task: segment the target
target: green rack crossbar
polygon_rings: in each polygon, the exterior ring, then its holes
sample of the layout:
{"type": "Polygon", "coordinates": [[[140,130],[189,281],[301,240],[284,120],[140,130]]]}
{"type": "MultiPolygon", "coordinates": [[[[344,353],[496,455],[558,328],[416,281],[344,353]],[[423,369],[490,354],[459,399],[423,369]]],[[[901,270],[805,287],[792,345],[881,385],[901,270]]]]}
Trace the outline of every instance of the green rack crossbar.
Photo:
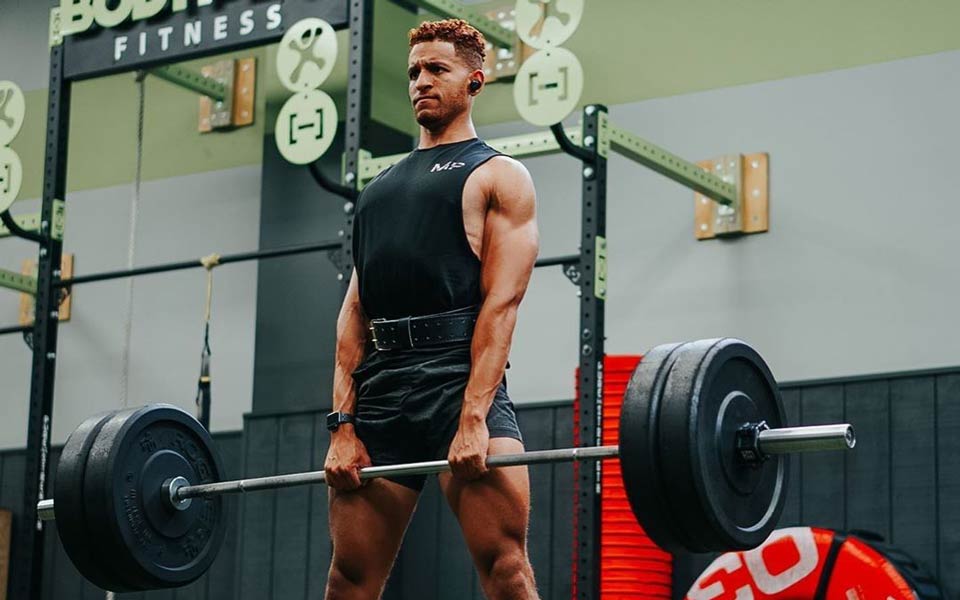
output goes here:
{"type": "MultiPolygon", "coordinates": [[[[35,214],[19,215],[20,216],[13,215],[14,220],[20,228],[32,233],[39,233],[41,220],[40,213],[33,213],[35,214]]],[[[11,237],[12,235],[10,231],[0,222],[0,238],[11,237]]]]}
{"type": "Polygon", "coordinates": [[[690,162],[642,138],[608,123],[605,119],[601,119],[598,144],[601,155],[606,156],[610,149],[677,182],[684,186],[713,199],[722,205],[730,205],[736,202],[738,192],[736,186],[690,162]]]}
{"type": "MultiPolygon", "coordinates": [[[[19,227],[27,232],[45,234],[45,226],[41,219],[41,213],[32,213],[34,214],[16,215],[11,215],[14,221],[19,227]]],[[[54,239],[62,241],[65,227],[65,203],[61,200],[53,200],[53,222],[50,234],[54,239]]],[[[13,234],[0,222],[0,239],[13,236],[13,234]]]]}
{"type": "Polygon", "coordinates": [[[29,276],[0,268],[0,287],[34,295],[36,294],[37,285],[37,281],[36,277],[29,276]]]}
{"type": "Polygon", "coordinates": [[[147,71],[152,75],[179,86],[209,97],[218,102],[224,101],[228,90],[226,85],[195,71],[176,65],[169,65],[151,69],[147,71]]]}

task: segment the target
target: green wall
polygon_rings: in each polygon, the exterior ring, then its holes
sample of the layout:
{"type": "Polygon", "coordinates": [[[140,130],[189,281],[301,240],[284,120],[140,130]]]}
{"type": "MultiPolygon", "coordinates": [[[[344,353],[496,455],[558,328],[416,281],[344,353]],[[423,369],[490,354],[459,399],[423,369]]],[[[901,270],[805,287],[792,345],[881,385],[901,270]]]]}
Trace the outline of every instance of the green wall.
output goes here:
{"type": "MultiPolygon", "coordinates": [[[[261,162],[264,119],[258,117],[255,125],[225,134],[198,134],[198,96],[156,78],[147,77],[145,88],[144,153],[144,179],[151,180],[253,164],[261,162]]],[[[70,134],[68,156],[68,179],[70,191],[108,187],[133,180],[135,168],[138,87],[131,72],[77,83],[72,89],[70,134]]],[[[24,162],[24,183],[20,199],[36,198],[41,192],[45,141],[46,89],[27,92],[27,117],[22,131],[12,145],[24,162]]],[[[256,114],[263,115],[265,95],[258,90],[256,114]]],[[[264,49],[244,52],[243,56],[257,55],[259,65],[263,64],[264,49]]]]}

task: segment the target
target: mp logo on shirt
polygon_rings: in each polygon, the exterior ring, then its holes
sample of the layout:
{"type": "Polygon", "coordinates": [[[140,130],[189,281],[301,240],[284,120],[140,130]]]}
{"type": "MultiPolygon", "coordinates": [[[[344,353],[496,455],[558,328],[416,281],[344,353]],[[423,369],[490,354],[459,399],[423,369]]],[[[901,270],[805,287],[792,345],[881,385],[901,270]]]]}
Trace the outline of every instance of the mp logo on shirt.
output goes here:
{"type": "Polygon", "coordinates": [[[432,173],[437,172],[456,169],[464,167],[466,163],[460,162],[449,161],[442,165],[438,163],[434,165],[430,172],[432,173]]]}

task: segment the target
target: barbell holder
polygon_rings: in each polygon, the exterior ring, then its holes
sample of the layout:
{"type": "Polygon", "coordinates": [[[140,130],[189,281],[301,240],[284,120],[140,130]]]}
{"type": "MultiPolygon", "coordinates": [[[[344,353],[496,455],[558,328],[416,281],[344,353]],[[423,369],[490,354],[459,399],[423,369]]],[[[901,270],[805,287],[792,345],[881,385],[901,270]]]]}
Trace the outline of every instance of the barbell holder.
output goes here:
{"type": "MultiPolygon", "coordinates": [[[[784,454],[788,453],[852,449],[857,441],[851,424],[823,425],[766,429],[759,432],[757,441],[760,451],[765,454],[784,454]]],[[[172,503],[184,502],[189,499],[221,495],[326,483],[325,472],[321,470],[195,485],[169,486],[169,497],[172,503]]],[[[538,464],[610,459],[619,457],[619,445],[582,447],[534,451],[490,456],[486,462],[487,468],[497,468],[538,464]]],[[[450,463],[446,459],[413,463],[367,467],[360,470],[360,479],[365,480],[384,477],[435,474],[450,471],[450,463]]],[[[44,521],[55,520],[54,500],[46,498],[37,504],[38,517],[44,521]]]]}

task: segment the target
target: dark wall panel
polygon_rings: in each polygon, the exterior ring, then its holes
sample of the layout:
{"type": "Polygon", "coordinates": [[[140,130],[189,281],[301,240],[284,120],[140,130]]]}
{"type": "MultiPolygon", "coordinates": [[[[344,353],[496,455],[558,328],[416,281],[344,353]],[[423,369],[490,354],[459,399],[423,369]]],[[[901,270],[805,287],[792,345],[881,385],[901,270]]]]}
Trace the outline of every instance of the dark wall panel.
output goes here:
{"type": "MultiPolygon", "coordinates": [[[[326,486],[311,486],[309,490],[310,506],[307,527],[309,534],[309,543],[307,559],[308,571],[308,583],[306,599],[322,598],[325,587],[332,554],[332,547],[329,536],[327,490],[326,486]]],[[[322,470],[329,445],[329,435],[325,427],[325,419],[323,413],[317,413],[312,417],[313,441],[311,456],[311,470],[322,470]]]]}
{"type": "Polygon", "coordinates": [[[899,379],[890,383],[891,413],[892,467],[891,537],[898,546],[935,571],[937,563],[937,528],[935,388],[935,377],[899,379]]]}
{"type": "MultiPolygon", "coordinates": [[[[553,488],[554,468],[549,467],[533,467],[529,469],[531,496],[531,509],[528,539],[529,553],[541,596],[545,598],[552,598],[550,569],[553,559],[552,553],[553,543],[552,535],[553,511],[553,488]]],[[[525,448],[529,450],[549,449],[553,447],[554,419],[555,408],[541,408],[522,411],[518,417],[525,439],[525,448]]],[[[572,470],[570,465],[563,466],[572,470]]]]}
{"type": "MultiPolygon", "coordinates": [[[[293,598],[305,595],[307,584],[307,555],[309,544],[309,521],[312,517],[310,510],[310,489],[306,487],[296,487],[276,491],[276,515],[273,535],[272,598],[293,598]]],[[[279,419],[279,431],[277,455],[278,470],[284,473],[307,471],[311,469],[311,453],[314,434],[313,419],[297,415],[279,419]]]]}
{"type": "MultiPolygon", "coordinates": [[[[787,498],[781,518],[781,524],[799,524],[801,516],[801,503],[800,484],[802,469],[802,462],[794,457],[790,457],[789,464],[787,498]]],[[[801,410],[801,395],[800,390],[784,390],[783,395],[783,401],[788,424],[802,423],[801,410]]]]}
{"type": "Polygon", "coordinates": [[[939,519],[938,530],[938,558],[937,573],[939,578],[955,592],[960,593],[960,374],[940,376],[936,381],[936,434],[938,463],[937,502],[939,519]]]}
{"type": "MultiPolygon", "coordinates": [[[[843,502],[844,496],[844,456],[840,453],[811,453],[799,457],[795,462],[800,463],[804,482],[815,482],[815,485],[801,485],[801,523],[831,528],[843,528],[845,523],[843,502]]],[[[819,386],[802,390],[801,397],[803,421],[807,424],[842,423],[844,418],[843,403],[843,387],[839,385],[819,386]]]]}
{"type": "MultiPolygon", "coordinates": [[[[201,581],[205,592],[199,597],[209,600],[236,600],[236,557],[239,534],[238,521],[240,498],[236,496],[224,496],[224,508],[228,523],[224,540],[224,546],[210,570],[201,581]]],[[[222,460],[226,477],[233,479],[243,477],[243,439],[239,433],[215,435],[222,460]]]]}
{"type": "Polygon", "coordinates": [[[854,451],[846,454],[846,528],[873,531],[889,540],[891,534],[889,517],[890,511],[890,441],[889,384],[886,380],[851,384],[846,387],[846,413],[848,421],[854,426],[858,439],[858,444],[854,451]]]}
{"type": "MultiPolygon", "coordinates": [[[[242,497],[240,516],[240,540],[238,552],[238,597],[247,600],[263,600],[271,597],[273,556],[274,527],[276,491],[263,491],[242,497]]],[[[278,419],[250,419],[246,421],[244,437],[244,477],[266,476],[277,473],[276,459],[278,447],[278,419]]]]}

